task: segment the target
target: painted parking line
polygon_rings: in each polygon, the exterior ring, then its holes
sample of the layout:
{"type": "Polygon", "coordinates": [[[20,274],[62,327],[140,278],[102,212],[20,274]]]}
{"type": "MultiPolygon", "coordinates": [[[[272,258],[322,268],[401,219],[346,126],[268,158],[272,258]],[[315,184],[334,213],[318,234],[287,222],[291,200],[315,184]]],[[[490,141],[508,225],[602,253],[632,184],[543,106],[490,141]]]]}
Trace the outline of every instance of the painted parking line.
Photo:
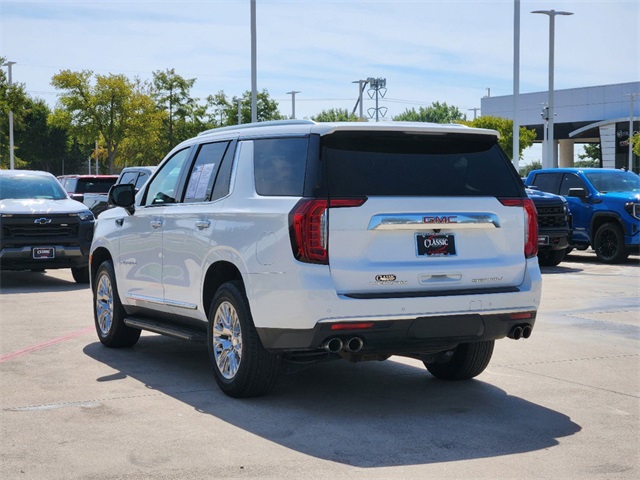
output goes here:
{"type": "Polygon", "coordinates": [[[7,361],[43,348],[67,341],[89,333],[94,331],[94,327],[92,326],[67,334],[67,335],[50,340],[6,354],[0,356],[0,363],[7,361]]]}

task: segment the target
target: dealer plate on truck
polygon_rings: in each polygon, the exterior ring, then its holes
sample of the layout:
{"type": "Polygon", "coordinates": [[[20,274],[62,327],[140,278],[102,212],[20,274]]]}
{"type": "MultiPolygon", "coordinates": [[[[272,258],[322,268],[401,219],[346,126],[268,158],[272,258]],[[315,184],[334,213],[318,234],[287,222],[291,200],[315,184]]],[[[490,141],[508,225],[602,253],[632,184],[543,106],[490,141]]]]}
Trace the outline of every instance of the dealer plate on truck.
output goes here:
{"type": "Polygon", "coordinates": [[[51,259],[55,258],[55,247],[34,247],[32,250],[32,254],[34,259],[51,259]]]}
{"type": "Polygon", "coordinates": [[[456,256],[455,238],[455,234],[416,234],[417,250],[417,256],[456,256]]]}

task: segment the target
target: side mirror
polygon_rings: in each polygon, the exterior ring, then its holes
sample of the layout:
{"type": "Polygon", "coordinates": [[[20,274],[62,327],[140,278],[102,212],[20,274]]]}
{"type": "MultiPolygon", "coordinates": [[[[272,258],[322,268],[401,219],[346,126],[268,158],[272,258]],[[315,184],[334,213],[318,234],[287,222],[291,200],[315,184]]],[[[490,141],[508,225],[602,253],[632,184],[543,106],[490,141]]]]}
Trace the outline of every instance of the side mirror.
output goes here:
{"type": "Polygon", "coordinates": [[[583,188],[570,188],[567,196],[579,198],[583,203],[586,202],[587,198],[587,193],[585,189],[583,188]]]}
{"type": "Polygon", "coordinates": [[[111,187],[108,194],[109,203],[116,206],[125,208],[129,214],[133,214],[134,210],[135,196],[135,187],[131,184],[118,184],[111,187]]]}

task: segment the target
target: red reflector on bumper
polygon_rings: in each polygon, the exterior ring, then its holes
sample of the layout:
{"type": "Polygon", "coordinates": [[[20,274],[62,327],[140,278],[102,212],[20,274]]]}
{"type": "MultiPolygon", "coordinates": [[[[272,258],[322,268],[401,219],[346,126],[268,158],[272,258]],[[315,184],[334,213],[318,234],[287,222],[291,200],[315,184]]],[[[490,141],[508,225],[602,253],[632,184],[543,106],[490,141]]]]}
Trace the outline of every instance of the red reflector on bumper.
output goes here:
{"type": "Polygon", "coordinates": [[[341,330],[362,329],[366,329],[371,328],[374,324],[374,322],[367,322],[365,323],[345,323],[335,324],[331,325],[331,330],[341,330]]]}
{"type": "Polygon", "coordinates": [[[512,320],[518,320],[529,319],[533,318],[533,314],[530,312],[525,312],[521,313],[517,313],[511,314],[509,318],[512,320]]]}

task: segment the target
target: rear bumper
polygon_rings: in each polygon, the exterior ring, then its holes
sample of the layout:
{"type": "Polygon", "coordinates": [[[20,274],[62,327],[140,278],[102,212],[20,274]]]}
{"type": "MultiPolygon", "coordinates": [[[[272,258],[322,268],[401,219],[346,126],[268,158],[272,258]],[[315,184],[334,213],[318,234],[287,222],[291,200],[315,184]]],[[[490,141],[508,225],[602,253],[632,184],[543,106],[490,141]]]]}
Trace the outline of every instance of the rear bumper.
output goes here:
{"type": "Polygon", "coordinates": [[[360,354],[375,355],[383,355],[437,352],[451,348],[461,343],[492,340],[503,338],[516,327],[526,325],[533,328],[536,318],[536,311],[518,313],[515,317],[509,314],[482,315],[478,314],[467,314],[425,317],[421,317],[410,320],[383,321],[374,323],[371,327],[333,330],[334,326],[341,323],[322,323],[311,329],[303,330],[262,328],[257,330],[265,348],[275,351],[318,350],[331,339],[338,338],[345,344],[353,337],[358,337],[364,343],[360,354]]]}

